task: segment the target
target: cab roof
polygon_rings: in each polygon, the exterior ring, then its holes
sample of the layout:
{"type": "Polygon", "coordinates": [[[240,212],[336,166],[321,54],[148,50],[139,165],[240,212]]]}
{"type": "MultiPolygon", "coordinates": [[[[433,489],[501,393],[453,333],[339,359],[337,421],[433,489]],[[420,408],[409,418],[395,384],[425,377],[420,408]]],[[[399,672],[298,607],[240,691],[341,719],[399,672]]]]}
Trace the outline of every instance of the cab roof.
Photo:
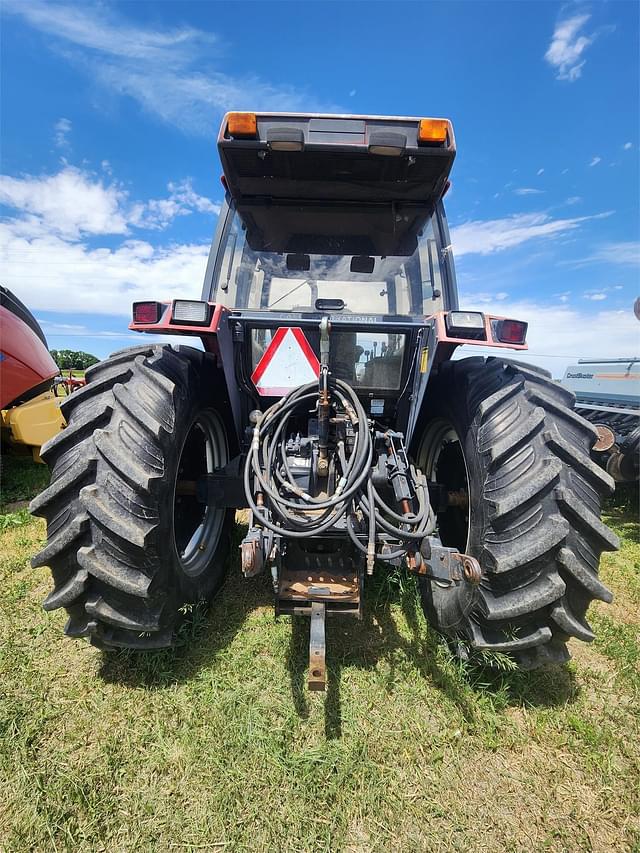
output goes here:
{"type": "Polygon", "coordinates": [[[226,113],[217,139],[227,190],[236,202],[266,201],[347,202],[382,203],[394,202],[433,208],[446,189],[456,150],[452,124],[446,119],[426,119],[403,117],[278,113],[226,113]]]}

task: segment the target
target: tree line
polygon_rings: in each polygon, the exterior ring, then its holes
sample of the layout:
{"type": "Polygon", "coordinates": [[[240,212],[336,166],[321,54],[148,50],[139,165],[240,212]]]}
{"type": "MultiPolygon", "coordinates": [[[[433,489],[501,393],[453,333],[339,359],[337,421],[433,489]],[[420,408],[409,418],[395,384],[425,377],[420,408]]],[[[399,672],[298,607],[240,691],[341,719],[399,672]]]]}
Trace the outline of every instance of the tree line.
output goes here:
{"type": "Polygon", "coordinates": [[[59,350],[53,349],[49,351],[53,359],[61,370],[69,369],[80,370],[85,370],[100,360],[93,355],[82,351],[74,351],[66,349],[59,350]]]}

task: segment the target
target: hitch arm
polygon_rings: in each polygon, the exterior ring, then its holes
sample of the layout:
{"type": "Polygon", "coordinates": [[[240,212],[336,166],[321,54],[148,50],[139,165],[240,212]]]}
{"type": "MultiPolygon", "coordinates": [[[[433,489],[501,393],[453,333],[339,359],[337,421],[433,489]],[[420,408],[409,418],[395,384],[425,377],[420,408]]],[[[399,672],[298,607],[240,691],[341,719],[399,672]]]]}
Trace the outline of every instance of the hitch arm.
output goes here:
{"type": "Polygon", "coordinates": [[[313,602],[311,607],[310,628],[309,661],[308,689],[312,691],[324,691],[326,687],[326,655],[325,632],[325,604],[321,602],[313,602]]]}

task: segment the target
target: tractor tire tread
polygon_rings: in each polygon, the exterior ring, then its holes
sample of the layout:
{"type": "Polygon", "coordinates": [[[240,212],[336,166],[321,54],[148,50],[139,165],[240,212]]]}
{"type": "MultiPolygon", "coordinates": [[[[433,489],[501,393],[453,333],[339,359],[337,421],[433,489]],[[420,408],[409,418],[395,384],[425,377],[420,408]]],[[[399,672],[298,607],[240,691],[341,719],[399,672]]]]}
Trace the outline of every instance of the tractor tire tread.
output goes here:
{"type": "MultiPolygon", "coordinates": [[[[70,396],[62,406],[69,425],[42,450],[53,475],[51,485],[31,503],[31,512],[47,519],[48,543],[32,561],[32,566],[50,565],[54,587],[43,605],[49,610],[65,607],[70,615],[64,632],[73,637],[88,637],[93,645],[105,649],[130,648],[161,648],[171,645],[187,589],[205,589],[197,582],[183,588],[175,578],[169,578],[161,556],[167,549],[169,534],[161,522],[159,508],[163,494],[164,455],[175,444],[176,412],[190,405],[202,380],[198,369],[212,365],[203,354],[186,346],[176,350],[161,344],[121,351],[86,371],[87,385],[70,396]]],[[[226,513],[218,552],[224,555],[228,546],[232,515],[226,513]]]]}
{"type": "MultiPolygon", "coordinates": [[[[569,659],[565,642],[571,637],[590,642],[594,635],[584,616],[592,598],[609,601],[613,598],[598,576],[597,569],[601,551],[617,549],[619,540],[600,519],[600,500],[612,493],[613,481],[589,456],[597,433],[573,409],[574,395],[554,382],[546,371],[508,359],[475,357],[445,364],[431,385],[436,405],[462,424],[467,457],[474,454],[475,500],[479,507],[471,536],[472,550],[484,572],[472,606],[467,607],[456,626],[455,635],[476,648],[507,652],[525,669],[569,659]]],[[[427,615],[440,612],[428,604],[429,586],[424,580],[421,585],[427,615]]]]}

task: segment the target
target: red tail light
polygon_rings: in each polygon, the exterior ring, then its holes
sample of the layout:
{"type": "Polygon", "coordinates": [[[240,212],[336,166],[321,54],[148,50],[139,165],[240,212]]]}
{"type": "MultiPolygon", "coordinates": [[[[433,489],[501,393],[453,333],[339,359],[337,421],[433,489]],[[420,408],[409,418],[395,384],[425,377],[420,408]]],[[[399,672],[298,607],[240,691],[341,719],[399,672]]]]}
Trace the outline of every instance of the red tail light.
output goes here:
{"type": "Polygon", "coordinates": [[[133,324],[155,324],[160,320],[162,305],[154,301],[152,302],[137,302],[133,304],[133,324]]]}
{"type": "Polygon", "coordinates": [[[526,336],[528,325],[526,322],[514,320],[506,319],[497,321],[495,329],[495,335],[500,342],[521,345],[525,343],[526,336]]]}

